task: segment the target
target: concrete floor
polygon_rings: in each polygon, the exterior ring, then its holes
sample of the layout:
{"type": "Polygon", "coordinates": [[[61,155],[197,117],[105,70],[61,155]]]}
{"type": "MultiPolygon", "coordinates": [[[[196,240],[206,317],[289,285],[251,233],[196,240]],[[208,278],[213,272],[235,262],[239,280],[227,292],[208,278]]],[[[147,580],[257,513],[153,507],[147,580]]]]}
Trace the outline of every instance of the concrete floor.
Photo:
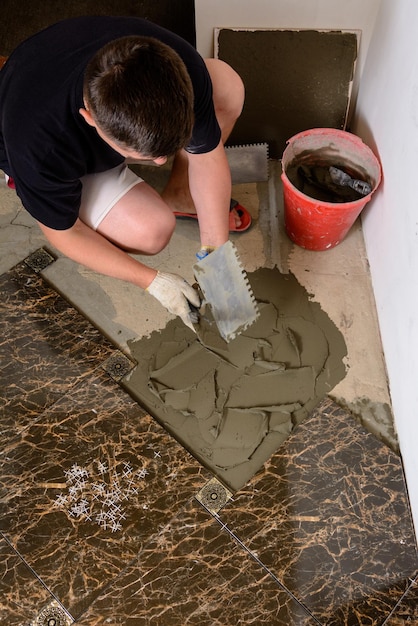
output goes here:
{"type": "MultiPolygon", "coordinates": [[[[260,267],[278,267],[282,273],[291,272],[321,306],[344,335],[348,351],[346,376],[329,394],[334,400],[352,411],[364,426],[396,450],[397,442],[390,406],[390,399],[373,293],[360,221],[356,223],[345,240],[336,248],[323,252],[312,252],[301,249],[290,241],[283,229],[283,205],[280,178],[281,169],[280,162],[271,160],[269,166],[270,173],[268,182],[234,185],[233,196],[251,211],[254,221],[250,230],[242,234],[232,234],[231,238],[238,248],[245,269],[250,272],[260,267]]],[[[59,257],[44,273],[48,281],[123,351],[129,355],[129,343],[147,336],[150,332],[164,328],[170,316],[153,298],[132,285],[99,275],[64,258],[46,242],[34,221],[26,212],[14,192],[1,183],[0,188],[0,274],[8,270],[37,249],[44,246],[59,257]]],[[[193,265],[199,245],[198,227],[194,221],[178,220],[176,231],[168,248],[156,257],[146,259],[147,263],[159,269],[178,273],[193,282],[193,265]]]]}

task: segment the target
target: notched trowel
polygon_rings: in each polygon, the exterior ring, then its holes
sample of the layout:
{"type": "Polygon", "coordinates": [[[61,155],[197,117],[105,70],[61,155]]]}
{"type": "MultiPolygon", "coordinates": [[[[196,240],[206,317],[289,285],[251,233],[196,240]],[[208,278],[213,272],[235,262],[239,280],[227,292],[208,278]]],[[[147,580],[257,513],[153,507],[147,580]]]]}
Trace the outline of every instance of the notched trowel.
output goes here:
{"type": "Polygon", "coordinates": [[[253,144],[234,146],[226,146],[225,151],[230,169],[232,181],[233,185],[237,184],[259,182],[263,182],[267,181],[269,176],[268,157],[268,143],[253,144]]]}
{"type": "Polygon", "coordinates": [[[228,241],[194,265],[195,278],[204,297],[204,302],[210,305],[212,315],[221,336],[228,343],[252,324],[258,318],[259,312],[252,290],[245,271],[242,266],[236,249],[232,242],[228,241]]]}

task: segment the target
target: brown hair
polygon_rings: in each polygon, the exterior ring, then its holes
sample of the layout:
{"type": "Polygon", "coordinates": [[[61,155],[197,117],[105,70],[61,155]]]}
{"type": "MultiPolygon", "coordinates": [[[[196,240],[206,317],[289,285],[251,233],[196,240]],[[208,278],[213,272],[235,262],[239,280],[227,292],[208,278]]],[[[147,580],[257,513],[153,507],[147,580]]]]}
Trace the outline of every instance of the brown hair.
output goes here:
{"type": "Polygon", "coordinates": [[[117,144],[136,151],[148,158],[171,156],[188,144],[192,133],[193,123],[193,90],[190,78],[183,61],[173,49],[153,38],[138,36],[128,36],[112,41],[99,50],[87,66],[84,79],[84,95],[88,108],[99,128],[117,144]]]}

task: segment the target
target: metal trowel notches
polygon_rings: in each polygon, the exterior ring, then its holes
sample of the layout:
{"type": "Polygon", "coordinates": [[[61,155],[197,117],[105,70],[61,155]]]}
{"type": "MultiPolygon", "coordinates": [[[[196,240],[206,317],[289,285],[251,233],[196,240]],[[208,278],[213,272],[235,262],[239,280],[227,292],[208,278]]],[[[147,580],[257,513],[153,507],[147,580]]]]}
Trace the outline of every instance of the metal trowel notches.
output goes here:
{"type": "Polygon", "coordinates": [[[210,305],[212,315],[221,336],[225,341],[229,342],[251,325],[257,319],[259,314],[258,307],[245,271],[242,266],[236,249],[232,242],[228,241],[194,265],[195,278],[204,297],[204,302],[210,305]]]}

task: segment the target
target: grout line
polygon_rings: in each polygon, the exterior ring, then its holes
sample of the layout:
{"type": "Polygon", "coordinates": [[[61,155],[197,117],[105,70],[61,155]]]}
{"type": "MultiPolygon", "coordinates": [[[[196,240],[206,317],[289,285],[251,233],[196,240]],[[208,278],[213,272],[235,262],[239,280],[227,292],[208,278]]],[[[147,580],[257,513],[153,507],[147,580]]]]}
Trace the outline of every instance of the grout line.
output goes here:
{"type": "Polygon", "coordinates": [[[390,626],[389,622],[387,621],[389,620],[394,616],[397,610],[401,605],[404,600],[411,590],[413,588],[414,584],[418,584],[418,572],[414,579],[409,579],[410,583],[408,587],[402,595],[398,602],[396,604],[393,608],[390,613],[385,619],[381,626],[386,626],[384,625],[390,626]]]}
{"type": "MultiPolygon", "coordinates": [[[[122,569],[108,580],[104,585],[97,589],[87,606],[86,605],[76,617],[74,622],[78,623],[86,615],[90,608],[94,606],[95,602],[105,595],[108,590],[116,586],[117,581],[121,579],[130,569],[140,563],[140,559],[141,555],[154,540],[158,535],[162,534],[173,525],[177,520],[181,520],[181,516],[192,506],[196,500],[195,495],[191,494],[184,502],[161,527],[156,528],[144,541],[140,543],[139,549],[130,560],[123,564],[122,569]]],[[[159,563],[151,569],[158,569],[159,563]]],[[[168,556],[166,555],[162,557],[163,561],[168,556]]]]}
{"type": "Polygon", "coordinates": [[[314,619],[318,626],[323,626],[318,620],[304,604],[280,581],[277,577],[259,558],[255,553],[251,551],[237,535],[223,522],[218,514],[212,514],[208,508],[202,503],[201,504],[215,520],[221,528],[222,531],[226,531],[233,540],[274,580],[282,590],[290,596],[292,600],[302,607],[307,614],[314,619]]]}
{"type": "Polygon", "coordinates": [[[51,590],[42,579],[30,565],[23,556],[12,544],[3,532],[0,532],[0,535],[8,545],[11,549],[21,561],[23,565],[27,568],[36,579],[50,595],[52,599],[56,601],[71,621],[71,622],[75,622],[75,619],[69,611],[65,607],[58,598],[51,590]]]}

